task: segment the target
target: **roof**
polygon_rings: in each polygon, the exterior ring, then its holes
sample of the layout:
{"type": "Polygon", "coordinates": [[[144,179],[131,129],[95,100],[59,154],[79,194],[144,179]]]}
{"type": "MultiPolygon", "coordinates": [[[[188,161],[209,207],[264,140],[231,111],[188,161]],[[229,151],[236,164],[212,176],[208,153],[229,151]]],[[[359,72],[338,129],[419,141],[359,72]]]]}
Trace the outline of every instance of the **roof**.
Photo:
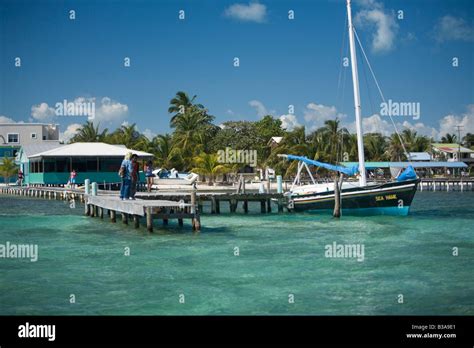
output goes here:
{"type": "Polygon", "coordinates": [[[268,144],[272,144],[270,143],[274,142],[278,144],[282,141],[283,137],[277,136],[279,137],[271,137],[269,141],[268,140],[268,144]]]}
{"type": "Polygon", "coordinates": [[[60,125],[59,124],[43,123],[27,123],[19,122],[17,123],[0,123],[0,126],[52,126],[56,127],[60,125]]]}
{"type": "Polygon", "coordinates": [[[153,157],[154,155],[146,152],[128,149],[124,146],[120,146],[97,142],[99,143],[89,143],[77,142],[46,151],[37,153],[29,156],[30,157],[86,157],[90,156],[97,157],[124,157],[129,152],[136,154],[140,157],[153,157]]]}
{"type": "MultiPolygon", "coordinates": [[[[463,162],[444,162],[438,161],[440,162],[435,161],[427,162],[416,162],[365,162],[366,169],[387,168],[394,167],[399,168],[403,168],[411,165],[415,168],[446,168],[444,167],[453,168],[466,168],[469,166],[463,162]]],[[[347,167],[356,166],[358,165],[358,162],[343,162],[342,164],[347,167]]]]}
{"type": "Polygon", "coordinates": [[[466,153],[474,153],[474,151],[470,149],[466,148],[455,143],[433,143],[432,145],[434,149],[436,149],[443,152],[452,153],[459,153],[457,152],[466,153]]]}
{"type": "Polygon", "coordinates": [[[409,152],[410,159],[416,161],[430,161],[431,159],[431,157],[429,153],[425,152],[409,152]]]}
{"type": "Polygon", "coordinates": [[[24,145],[21,147],[20,152],[24,153],[27,157],[31,156],[31,155],[47,151],[59,147],[63,146],[65,145],[59,143],[59,141],[57,141],[53,143],[48,142],[35,144],[24,145]]]}

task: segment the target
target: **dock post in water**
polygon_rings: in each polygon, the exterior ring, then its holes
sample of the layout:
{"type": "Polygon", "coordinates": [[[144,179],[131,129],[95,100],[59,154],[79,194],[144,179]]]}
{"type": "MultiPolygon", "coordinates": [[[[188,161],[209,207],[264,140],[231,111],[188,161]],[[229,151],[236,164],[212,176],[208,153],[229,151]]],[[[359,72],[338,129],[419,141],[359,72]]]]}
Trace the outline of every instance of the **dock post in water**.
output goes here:
{"type": "Polygon", "coordinates": [[[116,212],[113,210],[109,210],[110,214],[110,219],[112,223],[115,223],[116,221],[116,212]]]}
{"type": "Polygon", "coordinates": [[[122,223],[127,225],[128,223],[128,214],[123,212],[121,213],[122,219],[122,223]]]}
{"type": "Polygon", "coordinates": [[[211,198],[211,214],[216,214],[216,199],[213,195],[211,198]]]}
{"type": "Polygon", "coordinates": [[[199,212],[196,211],[196,190],[193,190],[191,194],[191,204],[190,211],[192,215],[193,213],[192,223],[192,227],[193,231],[198,232],[200,231],[201,227],[200,221],[199,212]]]}
{"type": "Polygon", "coordinates": [[[137,215],[133,215],[134,228],[139,228],[139,216],[137,215]]]}
{"type": "Polygon", "coordinates": [[[335,200],[333,216],[337,218],[340,218],[341,214],[341,204],[340,189],[342,185],[343,177],[342,173],[337,172],[339,173],[335,176],[334,183],[334,196],[335,200]]]}
{"type": "Polygon", "coordinates": [[[150,207],[146,207],[146,217],[147,229],[149,233],[153,232],[153,223],[152,208],[150,207]]]}

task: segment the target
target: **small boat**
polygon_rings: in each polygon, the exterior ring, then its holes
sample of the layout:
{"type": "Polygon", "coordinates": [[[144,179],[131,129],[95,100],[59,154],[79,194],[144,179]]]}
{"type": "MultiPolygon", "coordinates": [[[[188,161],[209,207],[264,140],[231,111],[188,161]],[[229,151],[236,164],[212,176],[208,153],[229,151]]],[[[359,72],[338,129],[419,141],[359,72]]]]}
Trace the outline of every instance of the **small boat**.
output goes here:
{"type": "Polygon", "coordinates": [[[198,179],[198,174],[194,173],[180,173],[173,168],[173,169],[169,171],[163,168],[159,168],[161,169],[154,170],[153,173],[155,176],[153,180],[153,185],[193,185],[198,179]]]}
{"type": "MultiPolygon", "coordinates": [[[[341,206],[343,213],[362,215],[407,215],[409,210],[420,180],[414,171],[413,167],[409,166],[393,181],[385,183],[370,182],[363,186],[357,181],[344,181],[340,190],[341,206]]],[[[298,173],[289,192],[285,193],[289,199],[288,208],[293,211],[312,211],[333,210],[335,201],[334,183],[325,183],[317,184],[308,166],[312,165],[340,172],[348,176],[358,174],[358,167],[350,167],[338,166],[312,160],[305,157],[289,155],[279,155],[290,160],[299,160],[298,173]],[[298,186],[303,167],[306,168],[313,184],[298,186]]]]}
{"type": "MultiPolygon", "coordinates": [[[[305,157],[292,155],[278,155],[289,160],[299,160],[297,175],[289,192],[287,192],[289,210],[300,211],[316,211],[333,209],[335,205],[335,183],[318,184],[314,179],[308,165],[316,166],[337,172],[341,175],[349,177],[357,175],[359,180],[355,181],[343,182],[339,190],[342,213],[346,212],[365,215],[381,214],[398,215],[407,215],[420,181],[411,164],[393,181],[384,183],[368,182],[365,166],[361,108],[354,34],[355,30],[352,23],[351,6],[351,0],[347,0],[347,10],[351,65],[354,99],[358,155],[358,166],[348,167],[320,162],[305,157]],[[300,186],[300,176],[304,166],[314,184],[300,186]]],[[[406,153],[401,137],[399,136],[402,145],[406,153]]]]}

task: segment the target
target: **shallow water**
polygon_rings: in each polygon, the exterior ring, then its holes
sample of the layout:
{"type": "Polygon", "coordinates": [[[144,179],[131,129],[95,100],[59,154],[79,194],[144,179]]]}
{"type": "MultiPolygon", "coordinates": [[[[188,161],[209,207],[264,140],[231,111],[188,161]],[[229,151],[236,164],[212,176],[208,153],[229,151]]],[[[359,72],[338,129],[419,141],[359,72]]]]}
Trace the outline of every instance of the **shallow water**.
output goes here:
{"type": "Polygon", "coordinates": [[[289,314],[342,315],[368,314],[449,315],[474,314],[474,236],[473,232],[474,192],[417,192],[410,216],[342,217],[340,222],[327,215],[293,214],[258,214],[260,205],[249,205],[254,214],[202,215],[203,231],[194,235],[188,222],[182,229],[171,222],[167,228],[160,228],[150,236],[143,227],[138,231],[125,226],[83,216],[83,207],[80,203],[73,210],[65,202],[15,197],[0,196],[0,243],[37,244],[39,249],[38,262],[32,262],[28,259],[0,258],[0,314],[54,315],[95,314],[153,315],[182,314],[289,314]],[[364,246],[364,260],[360,262],[355,258],[325,258],[325,245],[340,244],[360,244],[364,246]],[[70,304],[70,294],[75,294],[76,303],[70,304]],[[459,248],[459,256],[453,256],[453,247],[459,248]],[[130,256],[123,255],[126,247],[130,248],[130,256]],[[234,247],[239,247],[239,256],[234,255],[234,247]],[[294,303],[289,303],[289,294],[294,295],[294,303]],[[403,303],[398,303],[399,294],[403,294],[403,303]],[[180,294],[184,294],[184,303],[180,303],[180,294]]]}

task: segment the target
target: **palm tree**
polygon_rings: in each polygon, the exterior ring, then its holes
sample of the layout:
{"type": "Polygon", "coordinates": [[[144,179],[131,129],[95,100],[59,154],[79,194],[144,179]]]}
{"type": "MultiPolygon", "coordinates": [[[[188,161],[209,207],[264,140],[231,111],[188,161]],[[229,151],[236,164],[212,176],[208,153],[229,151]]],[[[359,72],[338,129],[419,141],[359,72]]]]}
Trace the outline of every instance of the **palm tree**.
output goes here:
{"type": "Polygon", "coordinates": [[[335,162],[340,158],[339,154],[342,147],[342,141],[344,137],[348,132],[346,128],[340,128],[340,120],[337,119],[333,120],[325,120],[324,125],[320,130],[325,138],[327,146],[326,147],[326,153],[328,162],[335,162]]]}
{"type": "Polygon", "coordinates": [[[391,161],[401,161],[405,154],[404,150],[399,138],[398,134],[394,133],[389,137],[389,145],[387,149],[387,153],[386,155],[390,160],[391,161]]]}
{"type": "Polygon", "coordinates": [[[220,174],[223,174],[230,171],[230,169],[224,165],[218,162],[218,156],[215,154],[208,154],[203,152],[194,158],[195,167],[191,170],[204,176],[208,176],[209,179],[208,184],[213,185],[215,177],[220,174]]]}
{"type": "Polygon", "coordinates": [[[70,143],[79,142],[101,142],[105,140],[107,136],[108,129],[106,128],[100,133],[99,128],[100,124],[94,126],[93,122],[87,121],[77,132],[70,140],[70,143]]]}
{"type": "Polygon", "coordinates": [[[451,134],[447,133],[446,135],[441,138],[441,142],[444,143],[456,143],[457,141],[457,136],[455,134],[451,134]]]}
{"type": "Polygon", "coordinates": [[[296,173],[298,164],[298,161],[288,161],[277,156],[279,154],[292,154],[301,156],[305,156],[311,159],[319,159],[321,144],[312,138],[317,135],[314,133],[307,137],[305,133],[305,126],[294,128],[291,132],[286,132],[280,144],[273,149],[266,163],[277,171],[283,173],[286,178],[296,173]]]}
{"type": "Polygon", "coordinates": [[[173,135],[173,148],[172,155],[178,155],[181,157],[186,169],[191,165],[193,157],[200,153],[202,151],[208,150],[206,146],[209,146],[211,137],[216,131],[216,126],[212,125],[213,116],[208,115],[206,111],[193,106],[188,112],[178,116],[175,120],[175,131],[173,135]]]}
{"type": "Polygon", "coordinates": [[[166,134],[164,135],[156,135],[151,142],[151,152],[155,155],[155,159],[159,165],[165,168],[172,168],[177,166],[175,156],[173,156],[172,135],[166,134]]]}
{"type": "Polygon", "coordinates": [[[194,104],[194,101],[198,95],[194,95],[191,99],[186,93],[182,91],[178,91],[173,99],[171,99],[170,104],[168,111],[169,113],[174,114],[171,119],[170,124],[172,128],[176,127],[176,119],[181,115],[186,114],[190,108],[196,107],[199,109],[204,109],[204,106],[201,104],[194,104]]]}
{"type": "Polygon", "coordinates": [[[14,176],[17,172],[18,168],[13,159],[11,158],[5,157],[2,164],[0,164],[0,174],[4,179],[5,184],[8,185],[10,177],[14,176]]]}
{"type": "Polygon", "coordinates": [[[124,124],[110,135],[108,139],[110,143],[115,144],[121,144],[126,146],[127,148],[132,149],[137,147],[137,144],[142,143],[140,145],[147,144],[147,140],[145,136],[139,133],[136,128],[136,124],[134,123],[130,125],[128,124],[124,124]]]}
{"type": "Polygon", "coordinates": [[[387,146],[385,137],[378,133],[372,133],[364,135],[364,147],[366,152],[366,156],[367,160],[374,161],[381,161],[385,159],[386,153],[386,148],[387,146]]]}
{"type": "Polygon", "coordinates": [[[474,134],[470,133],[467,133],[463,138],[463,144],[468,147],[470,148],[471,147],[474,145],[474,134]]]}
{"type": "Polygon", "coordinates": [[[357,161],[358,159],[358,153],[357,136],[358,135],[349,133],[343,136],[343,146],[342,150],[343,156],[343,160],[352,161],[357,161]]]}

